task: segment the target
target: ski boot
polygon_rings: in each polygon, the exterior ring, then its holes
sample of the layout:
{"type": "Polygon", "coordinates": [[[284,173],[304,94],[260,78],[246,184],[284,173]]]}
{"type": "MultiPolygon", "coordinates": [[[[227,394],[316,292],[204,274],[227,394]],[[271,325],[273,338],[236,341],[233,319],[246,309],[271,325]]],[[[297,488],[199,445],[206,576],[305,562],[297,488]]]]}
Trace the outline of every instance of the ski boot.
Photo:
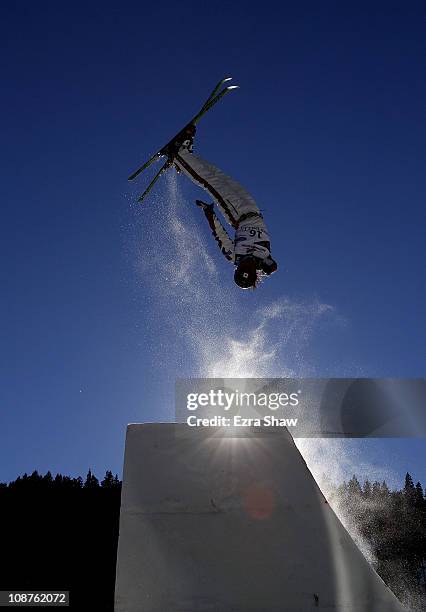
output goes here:
{"type": "Polygon", "coordinates": [[[184,151],[193,152],[193,143],[196,131],[196,126],[192,124],[188,124],[165,148],[163,154],[167,154],[167,155],[171,160],[179,153],[184,151]]]}

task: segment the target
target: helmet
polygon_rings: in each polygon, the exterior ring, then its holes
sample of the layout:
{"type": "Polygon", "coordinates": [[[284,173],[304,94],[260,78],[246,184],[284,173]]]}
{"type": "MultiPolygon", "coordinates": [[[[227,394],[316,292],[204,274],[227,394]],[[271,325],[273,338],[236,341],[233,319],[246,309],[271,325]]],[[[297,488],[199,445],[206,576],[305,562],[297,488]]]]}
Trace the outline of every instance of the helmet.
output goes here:
{"type": "Polygon", "coordinates": [[[235,271],[234,276],[234,281],[240,288],[244,289],[255,288],[257,281],[257,276],[256,263],[253,257],[246,257],[241,259],[235,271]]]}

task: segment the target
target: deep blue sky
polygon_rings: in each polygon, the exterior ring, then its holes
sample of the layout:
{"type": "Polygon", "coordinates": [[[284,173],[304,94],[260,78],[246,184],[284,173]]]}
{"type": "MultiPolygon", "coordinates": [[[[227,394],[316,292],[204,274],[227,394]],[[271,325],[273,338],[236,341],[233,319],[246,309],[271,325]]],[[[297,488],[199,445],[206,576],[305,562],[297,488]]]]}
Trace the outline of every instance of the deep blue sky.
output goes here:
{"type": "MultiPolygon", "coordinates": [[[[0,32],[2,47],[0,113],[2,292],[1,310],[0,481],[34,469],[81,473],[88,469],[121,471],[124,429],[127,422],[172,419],[172,408],[157,398],[158,389],[172,389],[176,375],[193,373],[190,354],[185,355],[172,326],[162,327],[154,313],[153,287],[142,286],[133,266],[135,218],[142,228],[136,239],[156,243],[148,201],[143,212],[136,211],[125,177],[184,124],[220,77],[230,74],[242,86],[200,123],[198,142],[200,152],[240,180],[256,197],[271,228],[274,256],[282,267],[257,293],[241,298],[231,283],[231,271],[223,263],[223,295],[228,301],[243,299],[242,328],[246,310],[285,296],[293,300],[318,300],[331,305],[345,323],[318,330],[309,348],[318,375],[423,376],[425,372],[425,138],[425,10],[422,2],[317,3],[167,2],[9,3],[3,5],[0,32]],[[176,363],[159,364],[159,353],[181,355],[176,363]],[[152,230],[144,234],[144,218],[152,230]]],[[[424,478],[424,442],[399,442],[397,471],[412,470],[415,478],[424,478]]],[[[200,217],[196,218],[212,257],[219,258],[200,217]]],[[[168,244],[157,244],[164,258],[168,258],[168,244]]]]}

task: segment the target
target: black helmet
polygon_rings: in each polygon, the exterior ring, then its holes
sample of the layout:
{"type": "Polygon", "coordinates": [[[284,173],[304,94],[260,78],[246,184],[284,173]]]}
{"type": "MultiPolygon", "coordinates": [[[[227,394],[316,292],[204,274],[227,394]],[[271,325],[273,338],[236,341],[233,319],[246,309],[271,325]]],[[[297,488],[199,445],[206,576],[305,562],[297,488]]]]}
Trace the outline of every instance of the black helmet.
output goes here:
{"type": "Polygon", "coordinates": [[[245,257],[241,259],[235,271],[234,276],[234,281],[240,288],[244,289],[255,288],[257,281],[257,276],[256,263],[254,257],[245,257]]]}

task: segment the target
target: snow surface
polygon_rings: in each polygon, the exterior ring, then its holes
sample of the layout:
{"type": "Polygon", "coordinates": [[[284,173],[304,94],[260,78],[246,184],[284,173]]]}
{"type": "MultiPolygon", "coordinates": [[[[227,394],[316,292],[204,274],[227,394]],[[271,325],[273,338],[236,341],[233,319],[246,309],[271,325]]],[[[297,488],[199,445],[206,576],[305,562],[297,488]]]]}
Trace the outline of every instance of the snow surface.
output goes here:
{"type": "Polygon", "coordinates": [[[129,424],[126,442],[116,586],[116,612],[269,611],[304,612],[310,610],[333,610],[357,612],[401,612],[405,610],[367,562],[326,501],[287,430],[278,427],[263,435],[243,438],[221,437],[206,428],[189,428],[185,423],[129,424]]]}

